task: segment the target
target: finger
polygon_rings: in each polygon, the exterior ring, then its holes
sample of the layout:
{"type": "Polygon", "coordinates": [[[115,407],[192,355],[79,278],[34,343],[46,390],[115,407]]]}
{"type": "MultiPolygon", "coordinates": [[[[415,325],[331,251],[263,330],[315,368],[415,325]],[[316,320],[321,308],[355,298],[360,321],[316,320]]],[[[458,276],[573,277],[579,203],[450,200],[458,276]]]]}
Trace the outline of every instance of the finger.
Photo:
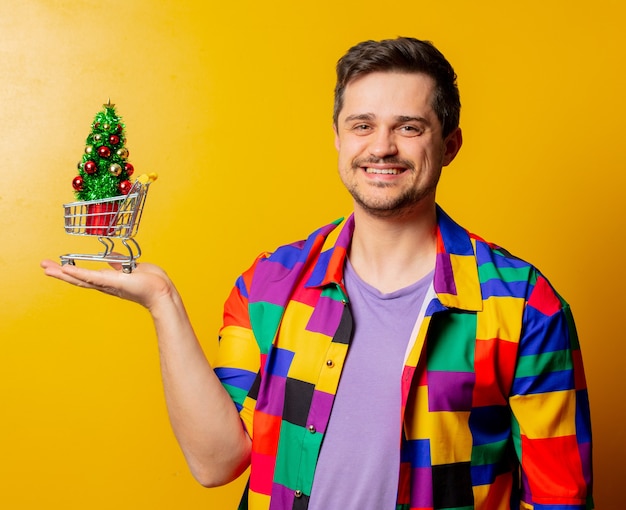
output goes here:
{"type": "MultiPolygon", "coordinates": [[[[117,271],[122,271],[123,267],[122,263],[120,262],[108,262],[108,265],[112,268],[117,271]]],[[[121,261],[121,259],[128,258],[118,252],[113,251],[110,255],[119,257],[121,261]]]]}
{"type": "Polygon", "coordinates": [[[104,270],[96,271],[72,265],[60,265],[54,264],[46,264],[45,273],[50,276],[79,287],[97,290],[111,295],[120,296],[121,292],[120,283],[117,278],[118,272],[113,270],[104,270]]]}
{"type": "Polygon", "coordinates": [[[78,287],[87,288],[97,288],[82,280],[76,278],[66,273],[59,269],[52,268],[46,270],[45,273],[46,275],[70,284],[74,285],[78,287]]]}
{"type": "Polygon", "coordinates": [[[59,266],[59,264],[49,259],[45,259],[40,262],[40,266],[45,269],[49,267],[59,266]]]}
{"type": "Polygon", "coordinates": [[[51,260],[47,260],[40,261],[40,265],[44,270],[44,274],[52,277],[59,278],[63,278],[63,272],[61,266],[57,263],[51,260]]]}
{"type": "Polygon", "coordinates": [[[71,274],[71,271],[65,271],[65,266],[61,266],[51,261],[46,261],[41,264],[44,269],[44,273],[46,275],[77,286],[87,288],[94,288],[91,284],[83,278],[79,278],[71,274]]]}
{"type": "Polygon", "coordinates": [[[109,269],[95,270],[89,269],[82,267],[69,264],[61,266],[61,271],[63,274],[81,281],[87,284],[100,287],[110,286],[114,280],[114,278],[118,273],[117,271],[109,269]]]}

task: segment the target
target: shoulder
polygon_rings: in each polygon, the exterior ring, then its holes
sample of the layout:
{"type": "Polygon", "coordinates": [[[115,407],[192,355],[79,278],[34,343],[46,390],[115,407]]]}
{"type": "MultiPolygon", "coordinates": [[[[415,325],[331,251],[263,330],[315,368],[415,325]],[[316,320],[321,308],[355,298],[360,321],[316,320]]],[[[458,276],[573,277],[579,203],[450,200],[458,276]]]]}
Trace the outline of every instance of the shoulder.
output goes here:
{"type": "MultiPolygon", "coordinates": [[[[288,267],[292,265],[297,260],[308,257],[312,255],[317,255],[324,249],[329,247],[327,242],[332,233],[344,222],[344,218],[340,218],[330,223],[322,226],[312,232],[306,237],[297,241],[282,245],[269,252],[264,253],[261,258],[264,261],[280,263],[288,267]]],[[[331,243],[331,247],[335,243],[331,243]]]]}
{"type": "Polygon", "coordinates": [[[323,252],[335,247],[337,232],[342,230],[342,226],[345,222],[345,218],[340,218],[330,223],[322,226],[310,233],[307,237],[287,244],[281,245],[270,251],[264,252],[257,256],[252,265],[241,276],[250,284],[253,276],[258,280],[274,280],[283,278],[287,273],[299,272],[317,261],[323,252]]]}
{"type": "Polygon", "coordinates": [[[518,286],[517,291],[513,293],[525,299],[528,305],[539,310],[546,315],[552,315],[569,306],[556,290],[545,275],[532,263],[513,254],[504,248],[494,243],[489,242],[474,234],[469,234],[475,244],[475,253],[481,286],[487,287],[496,280],[505,283],[510,287],[518,286]]]}

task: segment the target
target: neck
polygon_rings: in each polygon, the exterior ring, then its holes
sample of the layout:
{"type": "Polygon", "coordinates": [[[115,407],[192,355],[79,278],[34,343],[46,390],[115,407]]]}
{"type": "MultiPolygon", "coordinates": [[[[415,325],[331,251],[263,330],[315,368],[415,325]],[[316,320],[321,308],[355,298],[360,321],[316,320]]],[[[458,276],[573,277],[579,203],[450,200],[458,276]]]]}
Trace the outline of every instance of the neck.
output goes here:
{"type": "Polygon", "coordinates": [[[388,293],[410,285],[426,275],[434,268],[436,256],[436,210],[433,203],[432,206],[412,214],[406,214],[396,218],[389,217],[383,218],[373,216],[359,208],[355,208],[355,228],[349,255],[350,261],[359,277],[382,292],[388,293]]]}

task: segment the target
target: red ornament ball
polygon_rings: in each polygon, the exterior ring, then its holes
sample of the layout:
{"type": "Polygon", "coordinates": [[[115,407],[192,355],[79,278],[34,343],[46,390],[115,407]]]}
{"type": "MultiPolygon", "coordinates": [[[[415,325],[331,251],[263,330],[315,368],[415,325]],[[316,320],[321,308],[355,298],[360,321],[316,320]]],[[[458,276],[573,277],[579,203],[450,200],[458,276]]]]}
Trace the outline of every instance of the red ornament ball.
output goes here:
{"type": "Polygon", "coordinates": [[[128,176],[131,176],[134,172],[134,166],[130,163],[126,163],[125,166],[125,170],[128,176]]]}
{"type": "Polygon", "coordinates": [[[109,141],[111,145],[115,145],[114,146],[119,144],[120,140],[119,136],[115,135],[110,135],[109,137],[109,141]]]}
{"type": "Polygon", "coordinates": [[[83,168],[86,173],[90,175],[94,174],[97,170],[98,168],[95,162],[90,160],[86,162],[85,161],[83,168]]]}
{"type": "Polygon", "coordinates": [[[116,129],[117,132],[120,133],[122,132],[122,128],[123,129],[121,124],[117,124],[116,129]]]}
{"type": "Polygon", "coordinates": [[[119,182],[118,188],[120,192],[124,195],[128,194],[132,186],[131,182],[127,180],[126,180],[119,182]]]}
{"type": "Polygon", "coordinates": [[[98,150],[98,155],[102,158],[109,158],[111,154],[111,149],[110,151],[109,147],[102,145],[104,146],[99,147],[98,150]]]}
{"type": "Polygon", "coordinates": [[[72,183],[72,187],[73,187],[75,191],[82,191],[83,187],[83,179],[81,176],[77,176],[73,179],[72,183]]]}

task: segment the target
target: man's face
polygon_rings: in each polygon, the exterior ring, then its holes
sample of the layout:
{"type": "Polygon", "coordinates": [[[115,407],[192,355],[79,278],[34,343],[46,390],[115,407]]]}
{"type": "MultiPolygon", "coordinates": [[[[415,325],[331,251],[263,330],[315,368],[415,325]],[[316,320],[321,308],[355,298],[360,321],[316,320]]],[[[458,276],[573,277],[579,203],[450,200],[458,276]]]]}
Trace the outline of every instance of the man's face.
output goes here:
{"type": "Polygon", "coordinates": [[[431,105],[434,92],[434,80],[427,75],[414,73],[376,72],[358,78],[346,86],[344,93],[344,103],[337,119],[335,144],[339,154],[339,171],[342,181],[355,200],[355,206],[370,214],[381,217],[391,217],[419,211],[424,207],[434,207],[435,192],[442,168],[453,160],[461,145],[461,134],[458,128],[444,140],[442,136],[442,127],[431,105]]]}

